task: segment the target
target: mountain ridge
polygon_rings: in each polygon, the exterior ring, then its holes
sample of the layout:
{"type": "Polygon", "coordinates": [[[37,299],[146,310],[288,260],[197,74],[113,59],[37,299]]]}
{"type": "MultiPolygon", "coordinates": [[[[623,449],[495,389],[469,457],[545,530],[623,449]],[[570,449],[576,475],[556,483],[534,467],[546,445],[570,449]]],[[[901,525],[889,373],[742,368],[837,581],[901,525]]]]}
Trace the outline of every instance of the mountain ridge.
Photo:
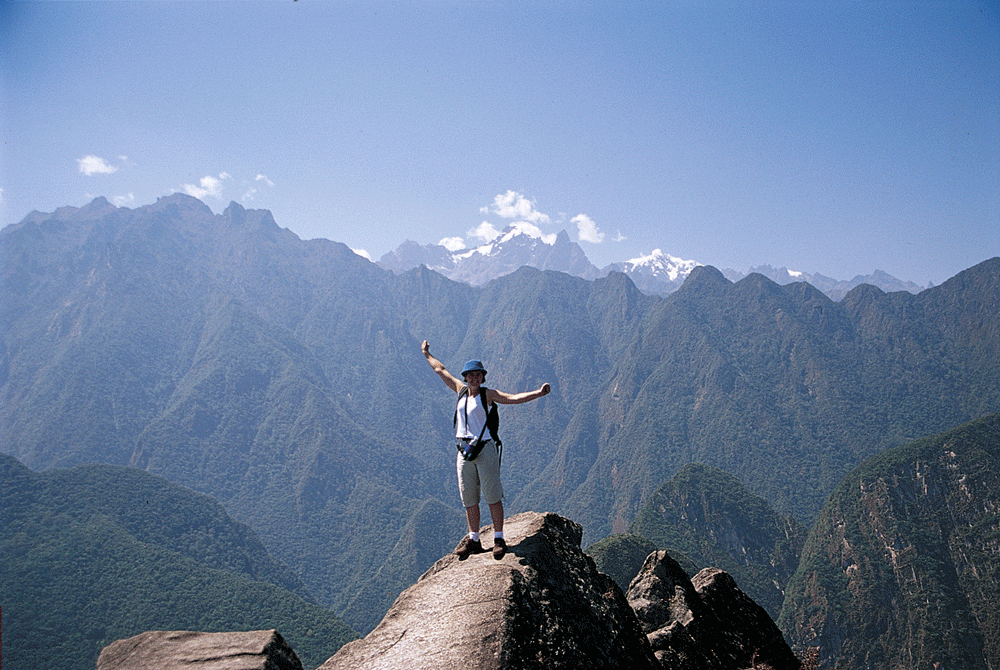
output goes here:
{"type": "MultiPolygon", "coordinates": [[[[599,269],[591,263],[578,243],[572,242],[564,229],[551,236],[537,236],[513,224],[501,231],[496,239],[480,246],[453,250],[439,244],[422,245],[407,239],[396,250],[385,253],[377,263],[380,267],[399,274],[423,265],[451,279],[478,287],[526,265],[542,270],[555,270],[586,279],[594,279],[606,276],[611,272],[620,272],[629,276],[640,290],[653,295],[665,296],[679,289],[693,269],[705,264],[698,261],[681,259],[655,248],[648,255],[611,263],[599,269]]],[[[886,291],[905,291],[917,294],[925,288],[909,281],[900,280],[879,269],[868,275],[859,275],[850,280],[837,280],[822,275],[761,265],[742,272],[730,269],[724,270],[724,276],[731,281],[736,282],[752,274],[762,274],[777,283],[808,282],[838,302],[855,286],[868,283],[886,291]]]]}

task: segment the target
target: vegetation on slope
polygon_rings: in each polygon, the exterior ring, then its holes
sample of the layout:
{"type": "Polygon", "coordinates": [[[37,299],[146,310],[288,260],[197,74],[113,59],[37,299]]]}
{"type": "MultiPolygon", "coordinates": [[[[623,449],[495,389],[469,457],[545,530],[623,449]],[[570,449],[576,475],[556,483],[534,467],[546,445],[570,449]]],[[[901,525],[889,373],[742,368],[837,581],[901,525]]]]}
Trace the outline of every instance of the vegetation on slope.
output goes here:
{"type": "Polygon", "coordinates": [[[989,668],[1000,664],[1000,563],[996,549],[1000,533],[1000,414],[993,414],[944,433],[889,450],[870,459],[850,473],[831,496],[807,539],[799,568],[792,579],[779,622],[788,639],[800,648],[819,647],[821,660],[829,667],[934,667],[989,668]]]}
{"type": "Polygon", "coordinates": [[[672,556],[685,555],[699,568],[717,567],[729,573],[741,588],[774,618],[780,613],[786,584],[795,570],[807,530],[792,518],[778,514],[761,498],[750,493],[736,477],[709,466],[690,463],[655,493],[630,527],[629,532],[649,539],[660,549],[666,549],[672,556]]]}
{"type": "Polygon", "coordinates": [[[316,667],[357,634],[332,613],[316,604],[294,574],[270,558],[260,541],[246,526],[232,521],[214,500],[137,470],[110,466],[86,466],[35,474],[10,457],[0,455],[0,597],[4,612],[3,656],[12,670],[46,667],[83,670],[92,668],[101,649],[111,642],[149,630],[191,630],[214,631],[279,629],[307,667],[316,667]]]}

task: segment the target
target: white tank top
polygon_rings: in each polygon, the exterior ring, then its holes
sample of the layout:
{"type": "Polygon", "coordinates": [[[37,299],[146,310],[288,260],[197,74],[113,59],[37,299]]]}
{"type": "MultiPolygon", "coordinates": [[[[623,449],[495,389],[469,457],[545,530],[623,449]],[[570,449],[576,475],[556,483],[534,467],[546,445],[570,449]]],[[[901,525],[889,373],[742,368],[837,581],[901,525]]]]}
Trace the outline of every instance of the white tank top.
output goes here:
{"type": "Polygon", "coordinates": [[[479,394],[471,397],[468,392],[458,400],[457,407],[456,438],[460,439],[467,438],[477,439],[482,432],[484,441],[489,438],[488,432],[483,431],[486,420],[486,411],[481,402],[479,394]]]}

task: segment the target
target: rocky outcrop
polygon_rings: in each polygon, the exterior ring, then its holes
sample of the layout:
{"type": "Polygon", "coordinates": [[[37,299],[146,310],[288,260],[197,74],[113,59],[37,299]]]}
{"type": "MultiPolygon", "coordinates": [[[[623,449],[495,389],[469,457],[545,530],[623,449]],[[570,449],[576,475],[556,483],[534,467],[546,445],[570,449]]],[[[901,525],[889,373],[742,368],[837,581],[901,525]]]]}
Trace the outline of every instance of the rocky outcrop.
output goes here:
{"type": "Polygon", "coordinates": [[[303,666],[294,652],[281,636],[273,629],[260,631],[215,633],[180,631],[153,631],[115,642],[103,649],[96,664],[97,670],[302,670],[303,666]]]}
{"type": "Polygon", "coordinates": [[[635,612],[662,668],[690,670],[734,670],[753,667],[769,667],[775,670],[797,670],[801,665],[784,640],[779,630],[764,609],[743,593],[728,574],[715,568],[705,568],[691,580],[678,563],[664,551],[657,551],[648,557],[641,571],[629,587],[627,599],[635,612]]]}
{"type": "MultiPolygon", "coordinates": [[[[460,559],[452,553],[438,560],[417,582],[400,595],[377,627],[366,638],[347,643],[318,670],[442,670],[457,669],[498,670],[530,668],[620,668],[630,670],[741,670],[749,668],[799,670],[799,664],[766,611],[743,593],[728,574],[715,568],[704,568],[692,580],[665,550],[651,553],[626,596],[612,578],[596,570],[594,560],[581,550],[582,526],[559,515],[527,512],[508,519],[504,528],[509,550],[501,560],[493,559],[490,526],[483,530],[485,552],[460,559]]],[[[207,668],[231,670],[302,668],[294,653],[274,630],[248,633],[151,632],[114,643],[102,651],[96,670],[207,668]]]]}
{"type": "MultiPolygon", "coordinates": [[[[366,670],[378,668],[476,669],[541,667],[550,668],[657,668],[656,662],[636,618],[619,587],[610,578],[596,570],[592,559],[581,551],[582,527],[556,514],[523,513],[506,520],[505,529],[509,553],[497,562],[489,552],[460,560],[452,554],[440,559],[411,587],[401,594],[380,624],[366,638],[347,644],[322,666],[320,670],[366,670]]],[[[493,530],[486,528],[484,547],[489,549],[493,530]]]]}

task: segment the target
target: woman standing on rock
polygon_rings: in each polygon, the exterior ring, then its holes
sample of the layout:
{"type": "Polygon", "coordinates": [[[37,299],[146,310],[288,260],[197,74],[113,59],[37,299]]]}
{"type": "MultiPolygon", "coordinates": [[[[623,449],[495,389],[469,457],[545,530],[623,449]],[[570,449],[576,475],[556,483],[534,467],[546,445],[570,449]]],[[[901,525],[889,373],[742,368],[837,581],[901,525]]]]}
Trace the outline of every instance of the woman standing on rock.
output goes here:
{"type": "Polygon", "coordinates": [[[430,354],[429,344],[425,339],[421,346],[422,352],[432,368],[450,389],[459,395],[456,410],[456,438],[459,443],[456,465],[460,495],[466,511],[469,533],[453,552],[462,559],[484,551],[479,537],[480,521],[480,493],[488,504],[494,529],[493,557],[499,560],[506,553],[506,544],[503,535],[504,510],[502,501],[503,491],[500,476],[499,452],[493,439],[484,439],[488,410],[494,404],[522,404],[549,394],[551,387],[546,382],[537,390],[511,394],[482,386],[487,372],[479,360],[470,360],[461,372],[464,381],[453,376],[442,363],[430,354]],[[485,405],[481,391],[485,391],[485,405]]]}

